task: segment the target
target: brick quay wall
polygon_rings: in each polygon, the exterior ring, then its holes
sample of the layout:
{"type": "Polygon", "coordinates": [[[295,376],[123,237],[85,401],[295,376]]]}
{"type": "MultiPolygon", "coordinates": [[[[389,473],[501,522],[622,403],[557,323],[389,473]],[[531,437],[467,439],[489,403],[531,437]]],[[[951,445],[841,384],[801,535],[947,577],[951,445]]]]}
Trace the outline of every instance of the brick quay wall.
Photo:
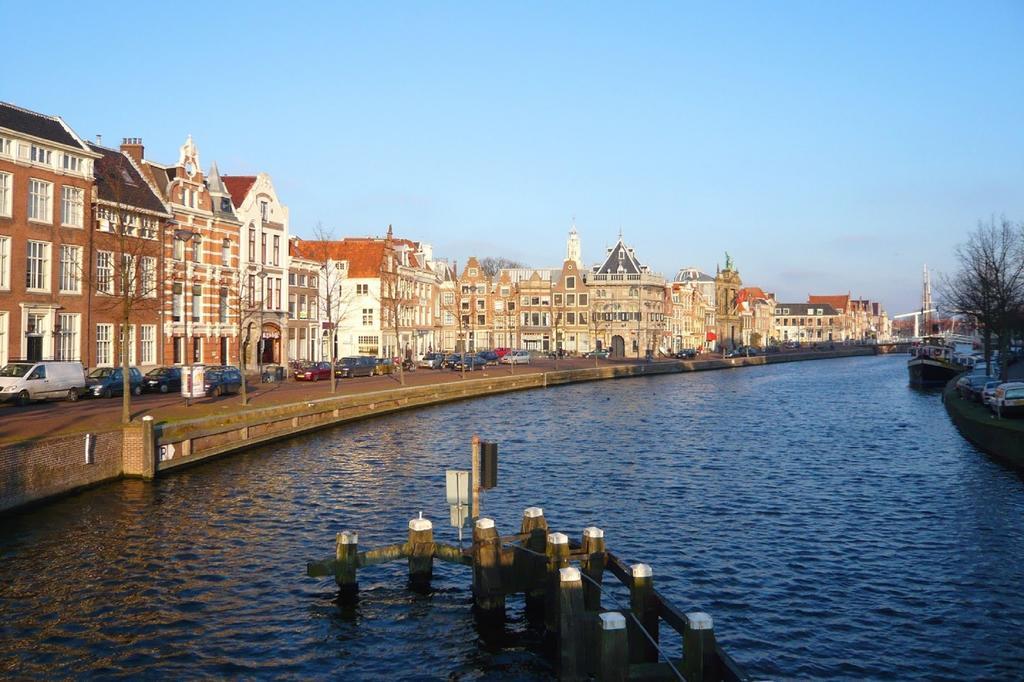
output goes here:
{"type": "Polygon", "coordinates": [[[352,421],[403,410],[489,395],[582,382],[723,369],[791,362],[874,355],[873,347],[857,347],[833,350],[738,358],[627,364],[604,364],[599,367],[530,373],[408,387],[324,398],[166,424],[136,423],[114,431],[91,434],[88,454],[84,434],[27,440],[0,446],[0,513],[124,476],[151,478],[163,472],[282,439],[352,421]]]}

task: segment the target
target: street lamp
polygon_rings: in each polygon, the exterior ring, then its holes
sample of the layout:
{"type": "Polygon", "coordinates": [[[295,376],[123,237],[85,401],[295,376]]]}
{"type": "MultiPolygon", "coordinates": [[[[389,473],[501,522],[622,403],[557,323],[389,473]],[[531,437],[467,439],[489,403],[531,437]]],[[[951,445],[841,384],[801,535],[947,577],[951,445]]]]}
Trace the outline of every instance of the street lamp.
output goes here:
{"type": "Polygon", "coordinates": [[[265,282],[267,275],[266,271],[261,268],[257,274],[260,281],[260,288],[261,292],[260,299],[260,311],[257,348],[258,354],[257,361],[261,384],[264,380],[263,373],[263,353],[265,342],[263,334],[263,326],[265,305],[266,293],[265,282]]]}
{"type": "MultiPolygon", "coordinates": [[[[176,229],[173,237],[183,242],[182,257],[184,264],[184,279],[183,286],[184,308],[185,315],[184,320],[185,356],[184,361],[186,373],[183,373],[182,382],[184,387],[187,375],[187,381],[191,382],[192,372],[191,368],[194,349],[189,348],[191,336],[189,326],[191,315],[189,303],[190,291],[190,279],[188,275],[189,263],[187,256],[187,243],[196,236],[195,232],[185,229],[176,229]]],[[[185,401],[186,407],[191,405],[191,389],[186,395],[185,401]]]]}

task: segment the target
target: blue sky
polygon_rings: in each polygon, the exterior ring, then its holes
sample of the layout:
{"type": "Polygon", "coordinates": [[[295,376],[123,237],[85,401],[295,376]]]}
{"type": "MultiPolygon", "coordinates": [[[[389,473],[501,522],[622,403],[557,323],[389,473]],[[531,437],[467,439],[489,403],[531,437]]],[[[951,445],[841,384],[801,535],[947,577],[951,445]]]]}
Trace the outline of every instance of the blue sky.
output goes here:
{"type": "Polygon", "coordinates": [[[223,173],[269,172],[291,211],[293,232],[306,237],[319,220],[340,235],[382,234],[390,222],[401,235],[434,243],[437,254],[464,262],[468,255],[505,255],[540,267],[560,264],[566,233],[575,215],[587,263],[598,261],[621,229],[642,260],[667,275],[691,263],[712,273],[729,250],[746,282],[798,301],[810,293],[845,293],[882,300],[893,314],[918,307],[921,266],[950,271],[953,248],[979,220],[997,214],[1024,221],[1024,2],[837,2],[767,3],[377,3],[290,7],[282,3],[47,3],[45,22],[32,3],[1,3],[5,26],[40,26],[42,31],[7,31],[0,99],[63,117],[85,138],[143,137],[148,158],[171,163],[187,133],[195,137],[205,167],[215,158],[223,173]]]}

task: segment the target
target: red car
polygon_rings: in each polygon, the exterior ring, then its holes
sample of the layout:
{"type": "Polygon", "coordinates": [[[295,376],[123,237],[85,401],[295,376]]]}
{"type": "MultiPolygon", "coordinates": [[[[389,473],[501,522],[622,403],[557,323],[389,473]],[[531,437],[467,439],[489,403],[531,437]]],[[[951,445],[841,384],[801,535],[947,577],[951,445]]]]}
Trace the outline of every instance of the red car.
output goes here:
{"type": "Polygon", "coordinates": [[[511,349],[506,347],[502,347],[500,348],[495,348],[494,351],[498,356],[499,359],[503,357],[510,352],[511,349]]]}
{"type": "Polygon", "coordinates": [[[317,362],[305,365],[295,370],[294,376],[297,381],[318,381],[322,379],[330,380],[332,372],[330,364],[326,362],[317,362]]]}

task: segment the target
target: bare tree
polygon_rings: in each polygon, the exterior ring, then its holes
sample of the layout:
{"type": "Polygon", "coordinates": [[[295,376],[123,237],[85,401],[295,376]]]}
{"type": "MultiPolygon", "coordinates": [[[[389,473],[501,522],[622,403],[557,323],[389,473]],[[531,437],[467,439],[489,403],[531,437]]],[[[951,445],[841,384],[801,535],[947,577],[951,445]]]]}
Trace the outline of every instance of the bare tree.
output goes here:
{"type": "Polygon", "coordinates": [[[1012,329],[1024,310],[1024,225],[1015,225],[1004,218],[998,222],[994,219],[981,224],[970,234],[967,242],[958,246],[955,253],[958,269],[954,275],[942,278],[941,302],[950,313],[975,317],[982,331],[986,365],[991,361],[993,335],[998,339],[1001,359],[1001,377],[1005,382],[1008,370],[1007,357],[1012,329]]]}
{"type": "MultiPolygon", "coordinates": [[[[596,302],[600,299],[592,298],[592,305],[588,320],[588,330],[591,336],[591,340],[592,350],[596,351],[599,343],[603,337],[611,327],[611,320],[607,317],[611,315],[608,304],[603,304],[596,302]]],[[[597,353],[593,353],[595,367],[599,366],[597,353]]]]}
{"type": "Polygon", "coordinates": [[[96,294],[96,307],[117,313],[119,330],[114,334],[114,357],[118,358],[122,375],[122,402],[121,419],[123,423],[131,422],[131,362],[135,339],[131,324],[138,314],[151,313],[155,320],[160,313],[159,278],[168,214],[159,214],[145,208],[156,197],[138,175],[128,158],[119,152],[107,150],[95,166],[96,181],[99,187],[98,214],[101,230],[94,242],[95,257],[85,279],[96,294]]]}
{"type": "Polygon", "coordinates": [[[248,393],[245,379],[247,360],[254,343],[253,326],[257,329],[254,339],[259,339],[262,334],[262,324],[259,316],[264,303],[261,283],[254,270],[239,272],[239,279],[236,285],[237,297],[229,297],[230,292],[221,291],[222,301],[226,298],[228,311],[235,324],[237,350],[242,381],[240,389],[240,399],[243,406],[248,405],[248,393]]]}
{"type": "MultiPolygon", "coordinates": [[[[468,351],[468,340],[466,334],[473,311],[469,311],[464,314],[461,308],[462,295],[459,280],[454,278],[452,292],[445,291],[441,293],[441,309],[443,313],[451,318],[456,328],[456,341],[453,350],[464,355],[468,351]]],[[[463,379],[466,375],[465,362],[463,363],[461,373],[463,379]]]]}
{"type": "Polygon", "coordinates": [[[405,386],[404,367],[404,350],[401,346],[401,331],[412,304],[411,293],[408,279],[402,277],[401,264],[395,252],[393,244],[392,228],[389,224],[380,270],[380,290],[381,324],[382,331],[389,327],[395,338],[395,350],[399,360],[397,364],[399,383],[405,386]]]}
{"type": "Polygon", "coordinates": [[[526,266],[520,262],[502,257],[486,257],[479,260],[479,266],[482,275],[488,279],[496,279],[502,269],[507,269],[524,268],[526,266]]]}
{"type": "Polygon", "coordinates": [[[314,242],[300,242],[300,254],[319,265],[319,291],[318,302],[321,321],[327,325],[329,350],[331,369],[331,394],[337,391],[337,380],[334,370],[337,360],[337,334],[339,326],[348,314],[354,298],[354,292],[345,290],[343,284],[347,277],[347,272],[342,262],[334,257],[334,248],[335,242],[333,230],[325,227],[319,221],[314,230],[314,242]]]}

